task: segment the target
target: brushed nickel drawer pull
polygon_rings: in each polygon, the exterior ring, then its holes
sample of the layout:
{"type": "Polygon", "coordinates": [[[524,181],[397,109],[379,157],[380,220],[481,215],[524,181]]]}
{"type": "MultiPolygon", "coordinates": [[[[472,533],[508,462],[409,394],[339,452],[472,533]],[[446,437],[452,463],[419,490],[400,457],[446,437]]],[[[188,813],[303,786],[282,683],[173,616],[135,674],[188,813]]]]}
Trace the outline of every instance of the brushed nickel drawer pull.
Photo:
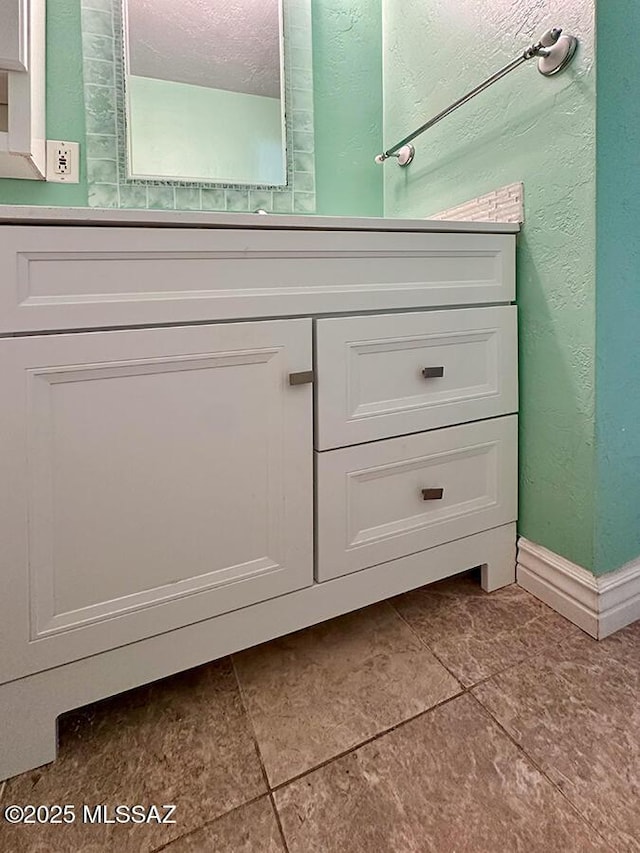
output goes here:
{"type": "Polygon", "coordinates": [[[444,488],[426,488],[421,490],[422,498],[424,501],[435,500],[439,500],[443,499],[444,492],[444,488]]]}
{"type": "Polygon", "coordinates": [[[289,384],[292,386],[306,384],[314,382],[314,370],[306,370],[308,371],[295,372],[289,374],[289,384]]]}
{"type": "Polygon", "coordinates": [[[444,366],[439,366],[437,367],[427,367],[421,370],[423,378],[440,378],[444,376],[444,366]]]}

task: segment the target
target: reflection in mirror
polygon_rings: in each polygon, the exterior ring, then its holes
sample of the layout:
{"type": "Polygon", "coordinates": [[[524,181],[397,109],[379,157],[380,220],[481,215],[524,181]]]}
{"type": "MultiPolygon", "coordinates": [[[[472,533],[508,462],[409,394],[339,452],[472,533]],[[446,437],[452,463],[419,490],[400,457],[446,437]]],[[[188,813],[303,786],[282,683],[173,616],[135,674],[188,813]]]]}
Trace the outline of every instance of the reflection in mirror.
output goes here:
{"type": "Polygon", "coordinates": [[[282,0],[123,0],[128,177],[133,178],[277,186],[286,185],[286,160],[283,55],[282,0]]]}

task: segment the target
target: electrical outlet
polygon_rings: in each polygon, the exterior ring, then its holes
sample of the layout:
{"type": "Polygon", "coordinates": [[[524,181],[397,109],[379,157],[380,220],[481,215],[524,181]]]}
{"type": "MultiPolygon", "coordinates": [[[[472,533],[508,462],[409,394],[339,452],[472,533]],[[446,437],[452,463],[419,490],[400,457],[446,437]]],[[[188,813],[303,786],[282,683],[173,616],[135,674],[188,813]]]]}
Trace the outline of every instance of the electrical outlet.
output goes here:
{"type": "Polygon", "coordinates": [[[47,169],[46,178],[47,182],[79,183],[79,143],[73,142],[53,140],[47,140],[47,169]]]}

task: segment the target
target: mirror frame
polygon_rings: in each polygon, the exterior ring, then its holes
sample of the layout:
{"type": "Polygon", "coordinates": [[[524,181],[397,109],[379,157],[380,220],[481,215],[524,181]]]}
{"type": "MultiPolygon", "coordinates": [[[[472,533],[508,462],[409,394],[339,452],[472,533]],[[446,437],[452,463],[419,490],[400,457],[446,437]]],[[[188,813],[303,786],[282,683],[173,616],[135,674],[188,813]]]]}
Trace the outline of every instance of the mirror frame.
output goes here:
{"type": "Polygon", "coordinates": [[[315,213],[315,176],[311,23],[311,0],[283,0],[284,26],[284,75],[287,164],[287,185],[272,187],[203,182],[135,179],[127,177],[127,152],[125,110],[125,87],[122,8],[121,0],[81,0],[88,201],[90,207],[181,210],[218,210],[249,212],[261,209],[271,212],[311,214],[315,213]]]}

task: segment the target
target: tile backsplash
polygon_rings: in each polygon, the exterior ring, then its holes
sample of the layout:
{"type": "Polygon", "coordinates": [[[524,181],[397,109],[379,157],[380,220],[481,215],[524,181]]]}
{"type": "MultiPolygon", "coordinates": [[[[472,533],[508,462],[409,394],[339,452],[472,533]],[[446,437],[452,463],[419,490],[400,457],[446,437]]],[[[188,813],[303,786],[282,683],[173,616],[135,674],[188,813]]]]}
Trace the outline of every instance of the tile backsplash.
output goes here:
{"type": "Polygon", "coordinates": [[[511,223],[524,223],[524,183],[518,182],[500,188],[428,217],[430,219],[456,221],[473,221],[511,223]]]}

